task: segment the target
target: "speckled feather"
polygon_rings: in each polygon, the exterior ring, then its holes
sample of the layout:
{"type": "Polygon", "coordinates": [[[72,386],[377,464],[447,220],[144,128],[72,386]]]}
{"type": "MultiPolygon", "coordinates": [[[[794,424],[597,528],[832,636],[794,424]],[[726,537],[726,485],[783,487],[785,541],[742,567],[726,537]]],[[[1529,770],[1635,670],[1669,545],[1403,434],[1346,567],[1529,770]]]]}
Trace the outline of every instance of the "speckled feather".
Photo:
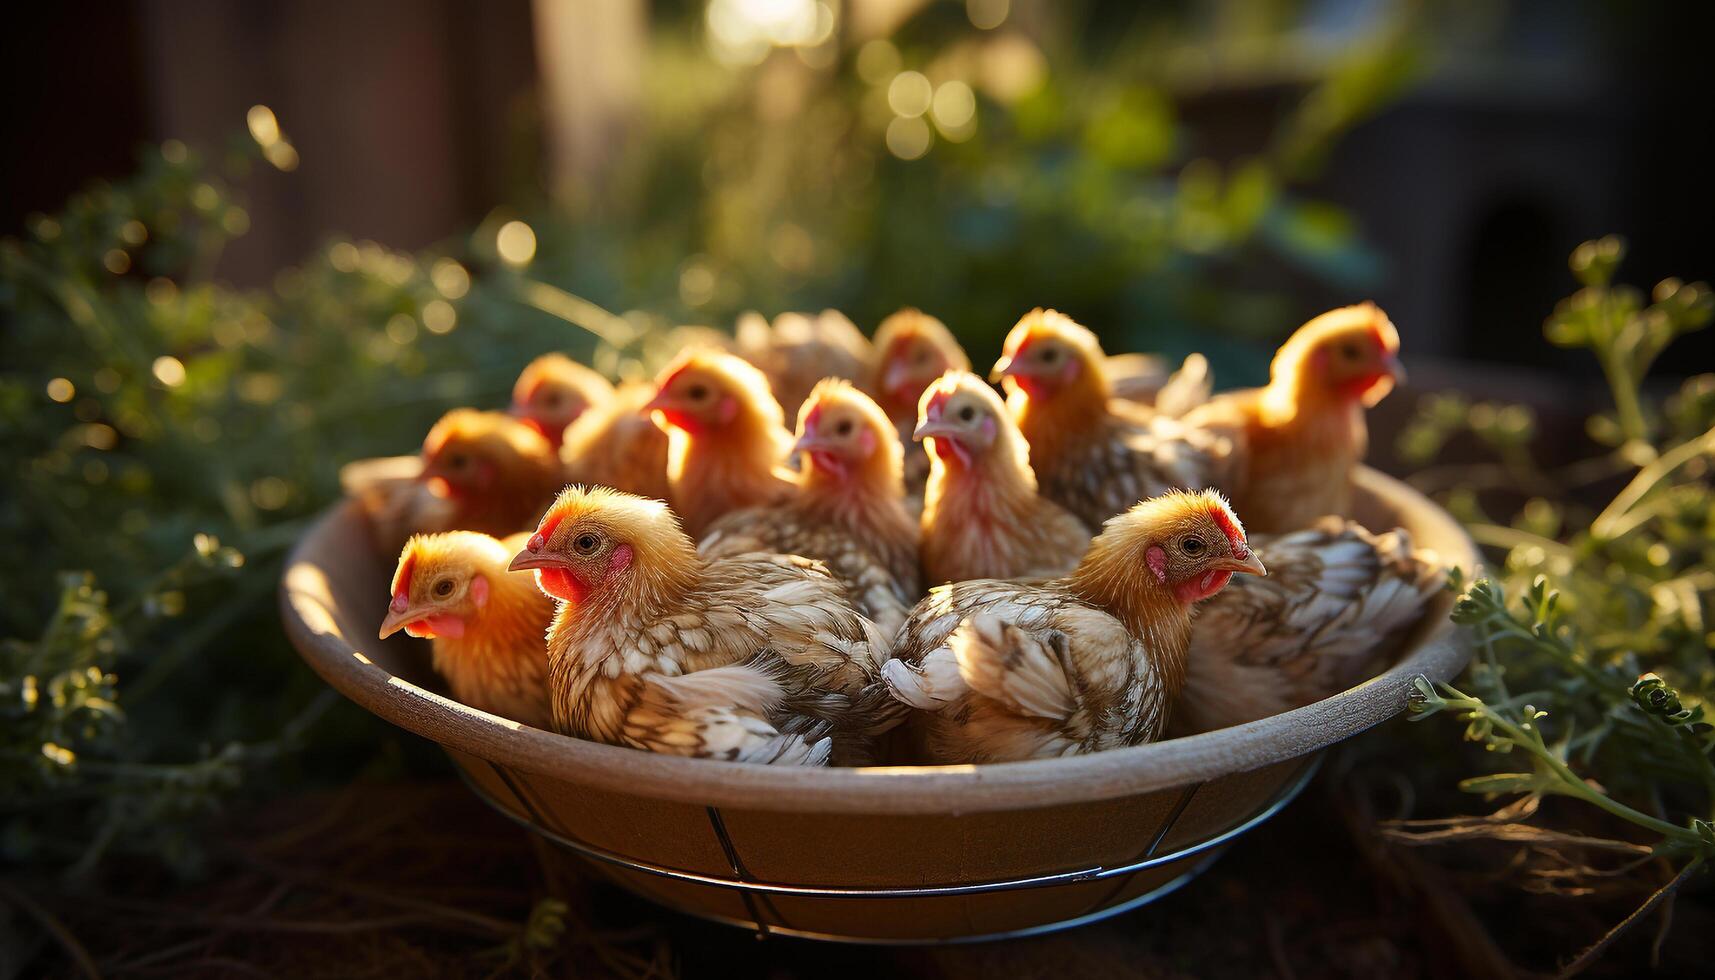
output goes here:
{"type": "Polygon", "coordinates": [[[1199,489],[1210,485],[1230,449],[1230,443],[1213,432],[1190,426],[1160,414],[1115,404],[1106,415],[1092,419],[1083,431],[1065,435],[1054,453],[1041,455],[1035,464],[1042,493],[1094,527],[1138,502],[1171,489],[1199,489]]]}
{"type": "Polygon", "coordinates": [[[1401,528],[1376,536],[1354,523],[1330,516],[1308,529],[1274,537],[1258,535],[1252,541],[1271,573],[1265,578],[1242,578],[1200,607],[1193,631],[1186,686],[1175,714],[1175,729],[1190,732],[1224,727],[1276,714],[1339,692],[1373,673],[1400,635],[1414,626],[1445,581],[1445,570],[1432,552],[1414,548],[1410,536],[1401,528]]]}

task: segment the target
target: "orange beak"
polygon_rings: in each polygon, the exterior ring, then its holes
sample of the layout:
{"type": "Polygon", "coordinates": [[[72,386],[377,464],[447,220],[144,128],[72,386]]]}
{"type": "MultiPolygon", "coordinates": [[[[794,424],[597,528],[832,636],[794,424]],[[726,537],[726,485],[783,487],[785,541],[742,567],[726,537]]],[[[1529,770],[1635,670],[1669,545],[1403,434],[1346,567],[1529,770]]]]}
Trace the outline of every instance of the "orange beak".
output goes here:
{"type": "Polygon", "coordinates": [[[917,425],[912,434],[913,441],[919,441],[931,437],[955,437],[959,435],[959,430],[954,426],[944,421],[925,419],[917,425]]]}
{"type": "Polygon", "coordinates": [[[1219,570],[1227,571],[1239,574],[1252,574],[1260,576],[1267,576],[1267,569],[1254,551],[1249,551],[1243,559],[1229,557],[1218,566],[1219,570]]]}
{"type": "Polygon", "coordinates": [[[993,383],[998,383],[1008,377],[1015,377],[1024,372],[1016,357],[1011,355],[1003,355],[994,365],[990,373],[989,380],[993,383]]]}
{"type": "Polygon", "coordinates": [[[525,549],[513,558],[508,567],[508,571],[516,571],[549,568],[571,568],[571,563],[562,556],[552,553],[541,552],[525,549]]]}
{"type": "Polygon", "coordinates": [[[1407,373],[1396,352],[1388,352],[1383,359],[1382,366],[1387,375],[1392,378],[1396,385],[1405,385],[1407,378],[1407,373]]]}

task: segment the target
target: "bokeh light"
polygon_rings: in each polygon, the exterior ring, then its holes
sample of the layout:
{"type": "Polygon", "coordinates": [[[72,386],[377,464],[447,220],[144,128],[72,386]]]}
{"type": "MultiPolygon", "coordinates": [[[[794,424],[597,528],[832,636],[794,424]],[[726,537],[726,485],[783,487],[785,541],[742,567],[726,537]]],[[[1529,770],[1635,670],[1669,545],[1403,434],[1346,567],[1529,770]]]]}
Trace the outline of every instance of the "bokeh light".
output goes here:
{"type": "Polygon", "coordinates": [[[929,150],[932,140],[932,135],[928,123],[919,116],[902,116],[894,119],[887,127],[885,137],[887,147],[891,153],[903,160],[915,160],[924,156],[929,150]]]}
{"type": "Polygon", "coordinates": [[[449,333],[455,328],[457,320],[456,312],[450,304],[443,300],[436,299],[427,303],[422,307],[421,316],[425,328],[433,334],[442,335],[449,333]]]}
{"type": "Polygon", "coordinates": [[[919,117],[929,110],[933,94],[933,88],[928,78],[918,71],[904,71],[895,76],[888,87],[888,105],[898,115],[904,117],[919,117]]]}
{"type": "Polygon", "coordinates": [[[184,364],[178,359],[170,355],[164,355],[155,359],[152,366],[152,372],[158,381],[168,387],[176,387],[182,384],[186,378],[186,370],[184,364]]]}
{"type": "Polygon", "coordinates": [[[497,252],[502,260],[513,266],[522,266],[528,264],[534,257],[537,246],[536,236],[532,228],[521,220],[507,221],[499,230],[496,239],[497,252]]]}
{"type": "Polygon", "coordinates": [[[47,383],[46,393],[53,402],[64,403],[70,402],[76,393],[75,387],[71,381],[62,377],[55,377],[47,383]]]}
{"type": "Polygon", "coordinates": [[[991,30],[1000,26],[1007,18],[1010,12],[1010,0],[966,0],[967,16],[973,26],[985,30],[991,30]]]}
{"type": "Polygon", "coordinates": [[[466,295],[470,287],[471,281],[467,270],[458,262],[450,258],[442,258],[433,263],[430,273],[431,281],[442,296],[450,300],[457,300],[466,295]]]}
{"type": "Polygon", "coordinates": [[[937,128],[945,138],[955,142],[963,141],[975,133],[976,95],[964,81],[954,80],[943,84],[936,89],[931,106],[931,114],[937,128]]]}

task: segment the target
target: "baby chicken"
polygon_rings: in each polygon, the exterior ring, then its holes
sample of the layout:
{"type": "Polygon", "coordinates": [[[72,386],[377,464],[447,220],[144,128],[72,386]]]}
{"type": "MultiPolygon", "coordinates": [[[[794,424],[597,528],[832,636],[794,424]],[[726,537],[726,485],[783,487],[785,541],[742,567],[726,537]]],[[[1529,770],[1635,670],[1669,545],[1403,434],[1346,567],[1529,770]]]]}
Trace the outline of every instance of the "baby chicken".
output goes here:
{"type": "Polygon", "coordinates": [[[392,600],[379,632],[383,639],[402,629],[413,636],[432,639],[432,666],[447,682],[455,698],[473,707],[543,729],[549,725],[545,636],[553,611],[553,602],[536,589],[530,575],[507,570],[511,557],[529,539],[528,531],[502,540],[478,532],[456,532],[411,537],[401,554],[392,583],[392,600]]]}
{"type": "Polygon", "coordinates": [[[931,583],[959,582],[971,579],[1049,577],[1071,573],[1089,546],[1092,532],[1080,519],[1038,493],[1036,477],[1029,464],[1029,447],[996,392],[974,374],[952,370],[924,390],[915,438],[928,442],[933,460],[921,521],[921,549],[924,574],[931,583]]]}
{"type": "Polygon", "coordinates": [[[860,759],[871,739],[897,724],[904,710],[889,698],[878,672],[889,646],[877,626],[851,609],[840,586],[820,564],[798,557],[754,553],[711,561],[700,557],[665,504],[602,488],[565,489],[510,567],[535,570],[539,589],[560,601],[547,637],[550,702],[554,729],[569,735],[660,752],[703,757],[816,764],[835,758],[860,759]]]}
{"type": "Polygon", "coordinates": [[[644,406],[669,433],[667,473],[668,499],[692,535],[701,537],[716,518],[739,508],[779,504],[792,496],[796,484],[784,464],[793,440],[783,423],[784,415],[761,371],[737,356],[710,350],[692,350],[680,356],[659,374],[654,397],[644,406]]]}
{"type": "Polygon", "coordinates": [[[470,530],[501,536],[531,526],[564,483],[559,457],[539,431],[505,414],[457,408],[443,416],[431,429],[423,445],[421,478],[435,496],[448,500],[453,508],[447,529],[470,530]]]}
{"type": "Polygon", "coordinates": [[[1192,733],[1258,720],[1334,694],[1370,676],[1400,636],[1418,622],[1445,582],[1445,569],[1431,551],[1414,549],[1409,534],[1401,528],[1376,536],[1355,523],[1329,516],[1310,528],[1275,537],[1259,535],[1252,540],[1271,571],[1267,579],[1242,579],[1201,607],[1193,631],[1187,681],[1174,717],[1174,730],[1192,733]]]}
{"type": "Polygon", "coordinates": [[[1276,532],[1301,528],[1325,514],[1350,514],[1352,469],[1368,448],[1364,409],[1379,402],[1405,375],[1398,359],[1399,335],[1386,314],[1370,302],[1326,312],[1300,327],[1274,356],[1267,387],[1220,395],[1185,416],[1185,422],[1228,438],[1233,447],[1227,473],[1218,481],[1257,530],[1276,532]]]}
{"type": "Polygon", "coordinates": [[[775,397],[788,415],[795,418],[804,399],[820,379],[831,376],[852,380],[866,379],[874,355],[872,345],[851,320],[837,310],[827,309],[816,315],[790,312],[777,315],[771,328],[761,315],[753,312],[742,315],[735,328],[737,352],[766,375],[775,397]]]}
{"type": "Polygon", "coordinates": [[[601,405],[612,399],[615,388],[602,375],[560,353],[550,353],[538,357],[525,367],[515,382],[510,413],[539,431],[556,450],[561,446],[566,428],[592,406],[601,405]]]}
{"type": "Polygon", "coordinates": [[[929,473],[929,459],[922,447],[909,441],[917,420],[918,404],[924,391],[938,378],[949,370],[970,370],[970,361],[961,346],[941,321],[914,308],[904,308],[890,315],[880,323],[875,335],[876,360],[868,382],[870,391],[895,424],[904,447],[904,475],[907,491],[911,496],[922,497],[929,473]]]}
{"type": "Polygon", "coordinates": [[[997,762],[1087,753],[1148,742],[1160,736],[1185,678],[1194,604],[1220,593],[1234,573],[1264,574],[1264,567],[1248,547],[1242,526],[1218,493],[1173,492],[1142,502],[1109,522],[1076,569],[1067,577],[1035,585],[984,579],[935,588],[913,611],[882,671],[895,697],[919,710],[929,757],[939,763],[997,762]]]}
{"type": "Polygon", "coordinates": [[[646,407],[657,391],[652,383],[623,383],[608,401],[591,407],[565,430],[561,453],[568,482],[605,486],[646,497],[665,500],[669,492],[667,469],[669,435],[650,420],[646,407]]]}
{"type": "Polygon", "coordinates": [[[1175,488],[1192,489],[1207,487],[1228,447],[1223,439],[1155,412],[1112,399],[1101,348],[1092,332],[1055,311],[1037,309],[1023,317],[1008,336],[993,375],[1008,388],[1008,407],[1030,446],[1030,456],[1043,493],[1093,527],[1126,510],[1141,499],[1175,488]]]}
{"type": "Polygon", "coordinates": [[[876,403],[847,381],[828,378],[811,391],[800,412],[795,450],[801,456],[796,492],[784,505],[748,508],[731,512],[713,522],[699,545],[699,554],[711,559],[758,551],[797,555],[824,562],[835,577],[845,584],[851,603],[891,636],[922,591],[918,566],[917,525],[905,505],[901,469],[902,447],[891,422],[876,403]]]}

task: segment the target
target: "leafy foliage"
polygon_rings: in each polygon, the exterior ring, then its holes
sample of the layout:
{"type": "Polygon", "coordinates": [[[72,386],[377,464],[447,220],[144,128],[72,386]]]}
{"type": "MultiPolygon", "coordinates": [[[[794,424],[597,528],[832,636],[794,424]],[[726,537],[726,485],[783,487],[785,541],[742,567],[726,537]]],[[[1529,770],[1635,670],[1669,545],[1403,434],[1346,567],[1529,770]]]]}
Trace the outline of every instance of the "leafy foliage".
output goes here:
{"type": "Polygon", "coordinates": [[[1705,327],[1715,314],[1715,299],[1704,284],[1659,283],[1648,303],[1638,291],[1612,283],[1624,250],[1616,238],[1582,244],[1570,262],[1584,288],[1557,308],[1544,327],[1551,343],[1590,350],[1602,366],[1614,396],[1615,410],[1592,418],[1588,431],[1603,452],[1557,471],[1541,470],[1529,453],[1532,415],[1519,406],[1472,406],[1448,397],[1428,401],[1401,441],[1404,453],[1424,461],[1460,432],[1469,432],[1494,450],[1501,464],[1451,498],[1479,542],[1505,550],[1505,559],[1493,578],[1451,582],[1460,595],[1452,618],[1471,632],[1479,654],[1459,688],[1418,681],[1413,702],[1414,719],[1449,711],[1466,722],[1465,738],[1486,748],[1498,764],[1523,757],[1529,766],[1468,778],[1462,788],[1486,795],[1565,796],[1587,803],[1647,833],[1657,854],[1681,863],[1673,888],[1715,854],[1715,730],[1703,717],[1715,692],[1715,662],[1711,661],[1710,597],[1715,579],[1715,489],[1710,482],[1715,451],[1715,375],[1694,376],[1662,404],[1650,401],[1643,389],[1650,367],[1676,336],[1705,327]],[[1510,484],[1532,495],[1507,524],[1484,513],[1478,490],[1510,484]]]}

